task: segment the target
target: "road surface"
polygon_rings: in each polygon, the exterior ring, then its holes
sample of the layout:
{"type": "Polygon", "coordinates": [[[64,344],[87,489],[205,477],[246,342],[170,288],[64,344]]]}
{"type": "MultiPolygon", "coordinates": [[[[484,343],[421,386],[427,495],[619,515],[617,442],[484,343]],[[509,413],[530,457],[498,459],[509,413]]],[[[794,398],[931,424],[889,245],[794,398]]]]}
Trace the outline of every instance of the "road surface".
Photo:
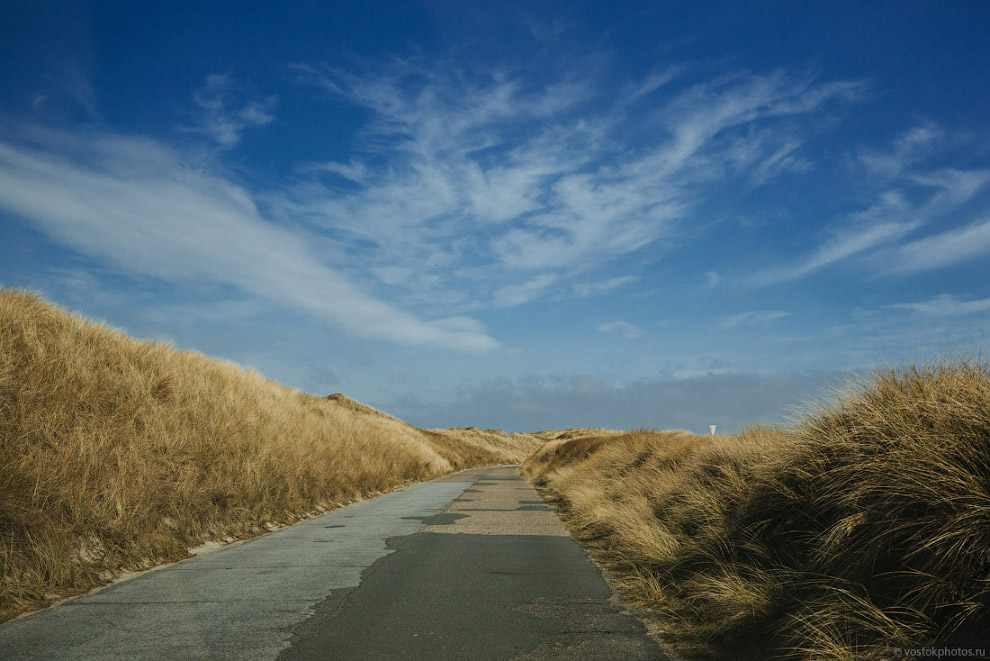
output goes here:
{"type": "Polygon", "coordinates": [[[190,558],[0,626],[0,659],[227,659],[235,660],[373,659],[665,659],[659,648],[646,636],[641,622],[610,604],[610,591],[596,567],[513,466],[466,471],[364,501],[211,554],[190,558]]]}

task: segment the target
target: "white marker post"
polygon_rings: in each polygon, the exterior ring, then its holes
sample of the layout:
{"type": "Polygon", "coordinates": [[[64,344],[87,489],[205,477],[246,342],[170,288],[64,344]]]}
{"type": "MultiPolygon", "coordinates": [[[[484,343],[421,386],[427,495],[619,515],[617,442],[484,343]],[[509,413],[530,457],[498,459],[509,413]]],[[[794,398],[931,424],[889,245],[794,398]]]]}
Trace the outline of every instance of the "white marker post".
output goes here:
{"type": "Polygon", "coordinates": [[[709,425],[710,435],[714,436],[715,435],[716,425],[712,424],[709,425]]]}

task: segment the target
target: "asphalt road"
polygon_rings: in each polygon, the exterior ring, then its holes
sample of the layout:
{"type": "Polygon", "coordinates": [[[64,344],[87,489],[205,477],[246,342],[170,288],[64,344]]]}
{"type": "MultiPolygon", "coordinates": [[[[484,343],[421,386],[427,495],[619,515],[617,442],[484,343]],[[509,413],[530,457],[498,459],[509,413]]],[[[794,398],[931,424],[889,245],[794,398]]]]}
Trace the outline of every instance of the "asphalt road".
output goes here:
{"type": "Polygon", "coordinates": [[[642,623],[610,604],[611,593],[597,569],[513,466],[474,470],[406,488],[207,555],[191,558],[0,626],[0,658],[5,659],[363,659],[665,659],[659,648],[646,636],[642,623]]]}

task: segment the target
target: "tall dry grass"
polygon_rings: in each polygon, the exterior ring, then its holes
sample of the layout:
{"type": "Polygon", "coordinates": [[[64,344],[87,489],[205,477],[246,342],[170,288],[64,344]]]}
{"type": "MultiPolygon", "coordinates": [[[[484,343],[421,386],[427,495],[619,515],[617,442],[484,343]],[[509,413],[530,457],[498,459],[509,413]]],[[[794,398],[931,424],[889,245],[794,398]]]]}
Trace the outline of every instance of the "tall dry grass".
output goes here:
{"type": "Polygon", "coordinates": [[[233,364],[134,339],[61,310],[28,293],[0,289],[0,619],[105,582],[123,568],[135,569],[184,557],[188,549],[206,541],[242,537],[411,482],[472,466],[517,462],[543,442],[533,437],[514,436],[493,444],[474,438],[459,443],[457,434],[423,431],[338,395],[324,399],[287,388],[233,364]]]}
{"type": "Polygon", "coordinates": [[[654,632],[687,656],[730,659],[763,658],[841,659],[888,658],[897,649],[943,646],[990,649],[990,376],[987,366],[964,360],[881,372],[849,388],[832,404],[820,406],[792,429],[753,428],[734,436],[703,437],[683,432],[638,431],[619,436],[550,441],[523,466],[526,474],[560,502],[568,522],[607,567],[626,596],[650,616],[654,632]]]}

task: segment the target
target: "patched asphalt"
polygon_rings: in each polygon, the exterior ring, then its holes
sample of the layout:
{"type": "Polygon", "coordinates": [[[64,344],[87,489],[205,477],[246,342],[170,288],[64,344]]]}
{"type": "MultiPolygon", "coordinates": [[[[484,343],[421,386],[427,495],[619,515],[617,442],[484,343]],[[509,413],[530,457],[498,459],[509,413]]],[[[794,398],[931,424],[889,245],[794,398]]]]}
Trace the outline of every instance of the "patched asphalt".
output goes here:
{"type": "Polygon", "coordinates": [[[463,472],[365,501],[214,553],[186,560],[0,626],[0,658],[8,659],[493,659],[666,659],[638,620],[613,605],[610,591],[593,563],[513,466],[463,472]]]}

